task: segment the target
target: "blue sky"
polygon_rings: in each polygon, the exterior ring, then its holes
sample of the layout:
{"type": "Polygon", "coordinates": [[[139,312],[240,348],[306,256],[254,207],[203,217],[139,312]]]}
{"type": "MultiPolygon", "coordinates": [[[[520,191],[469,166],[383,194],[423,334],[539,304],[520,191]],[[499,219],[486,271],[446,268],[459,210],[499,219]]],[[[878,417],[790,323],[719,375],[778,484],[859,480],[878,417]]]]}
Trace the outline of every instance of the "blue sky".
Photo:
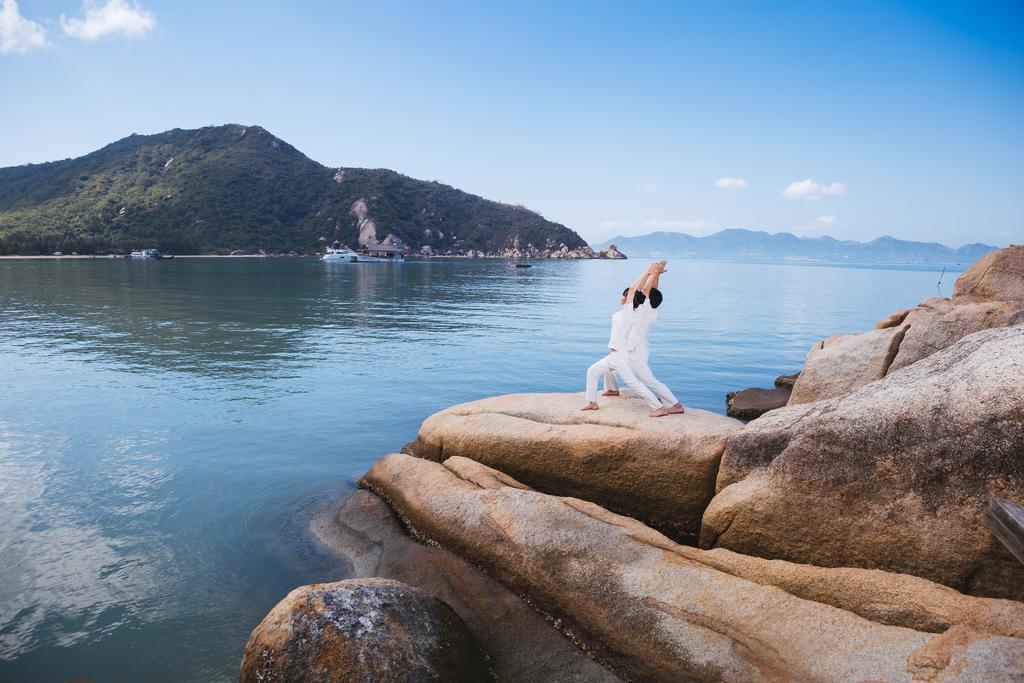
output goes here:
{"type": "Polygon", "coordinates": [[[704,235],[729,226],[866,240],[885,235],[951,244],[1024,242],[1024,4],[1017,2],[886,2],[446,3],[108,0],[0,0],[0,166],[79,156],[127,135],[232,122],[261,125],[327,166],[388,167],[415,177],[435,179],[492,199],[523,204],[578,231],[593,243],[618,234],[641,234],[662,228],[704,235]]]}

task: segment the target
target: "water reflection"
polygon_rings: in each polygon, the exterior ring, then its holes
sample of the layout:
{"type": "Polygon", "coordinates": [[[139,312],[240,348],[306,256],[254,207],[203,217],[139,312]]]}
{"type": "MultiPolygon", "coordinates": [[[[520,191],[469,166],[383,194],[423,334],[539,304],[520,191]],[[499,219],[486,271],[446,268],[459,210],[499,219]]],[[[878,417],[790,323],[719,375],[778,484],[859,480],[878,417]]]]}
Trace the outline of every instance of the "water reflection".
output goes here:
{"type": "MultiPolygon", "coordinates": [[[[422,418],[450,404],[513,391],[581,390],[585,367],[602,354],[618,294],[644,262],[536,262],[531,269],[510,269],[504,261],[436,261],[387,266],[330,264],[304,259],[177,259],[171,262],[89,261],[0,262],[0,513],[0,680],[231,680],[249,630],[288,589],[302,583],[341,578],[344,569],[305,540],[303,510],[350,485],[376,458],[413,438],[422,418]]],[[[869,329],[879,317],[933,294],[938,273],[925,271],[673,261],[663,282],[665,301],[653,338],[652,366],[688,405],[722,411],[725,391],[770,381],[777,373],[797,369],[812,341],[839,332],[869,329]]]]}

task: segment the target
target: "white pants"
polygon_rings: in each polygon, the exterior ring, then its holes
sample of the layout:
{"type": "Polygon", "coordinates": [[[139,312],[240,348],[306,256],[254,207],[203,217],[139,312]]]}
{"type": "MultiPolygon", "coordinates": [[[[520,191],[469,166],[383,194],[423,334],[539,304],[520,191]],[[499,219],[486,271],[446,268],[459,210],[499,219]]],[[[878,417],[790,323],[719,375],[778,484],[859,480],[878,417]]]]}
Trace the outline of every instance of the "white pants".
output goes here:
{"type": "Polygon", "coordinates": [[[653,411],[661,407],[657,397],[635,374],[630,365],[630,354],[625,351],[613,351],[587,369],[586,400],[590,402],[596,402],[599,381],[602,375],[606,376],[613,371],[618,372],[621,379],[643,399],[653,411]]]}
{"type": "MultiPolygon", "coordinates": [[[[629,365],[634,377],[651,390],[661,402],[664,407],[671,407],[679,403],[677,399],[667,386],[655,377],[648,364],[649,352],[639,350],[629,354],[629,365]]],[[[605,389],[617,391],[618,387],[612,367],[608,367],[604,372],[604,379],[605,389]]],[[[631,386],[626,379],[621,377],[631,386]]]]}

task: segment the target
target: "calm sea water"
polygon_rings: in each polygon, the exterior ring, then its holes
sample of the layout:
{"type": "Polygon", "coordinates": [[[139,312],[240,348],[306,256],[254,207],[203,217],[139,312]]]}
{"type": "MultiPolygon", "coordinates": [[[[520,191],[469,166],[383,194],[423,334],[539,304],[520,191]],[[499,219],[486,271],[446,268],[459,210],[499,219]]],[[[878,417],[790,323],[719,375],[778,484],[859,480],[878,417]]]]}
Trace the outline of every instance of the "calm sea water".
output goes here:
{"type": "MultiPolygon", "coordinates": [[[[213,681],[234,679],[247,635],[276,601],[298,584],[344,578],[344,568],[310,542],[305,527],[315,506],[347,489],[379,457],[413,438],[423,417],[451,404],[508,392],[581,390],[586,367],[602,355],[618,293],[647,262],[535,262],[532,269],[511,269],[505,261],[413,261],[402,266],[331,264],[308,259],[178,259],[169,262],[0,260],[0,681],[213,681]]],[[[910,268],[672,261],[661,285],[666,299],[652,337],[652,367],[688,405],[723,412],[725,391],[770,383],[777,374],[798,370],[811,343],[832,334],[870,329],[878,318],[934,294],[948,295],[956,273],[910,268]]]]}

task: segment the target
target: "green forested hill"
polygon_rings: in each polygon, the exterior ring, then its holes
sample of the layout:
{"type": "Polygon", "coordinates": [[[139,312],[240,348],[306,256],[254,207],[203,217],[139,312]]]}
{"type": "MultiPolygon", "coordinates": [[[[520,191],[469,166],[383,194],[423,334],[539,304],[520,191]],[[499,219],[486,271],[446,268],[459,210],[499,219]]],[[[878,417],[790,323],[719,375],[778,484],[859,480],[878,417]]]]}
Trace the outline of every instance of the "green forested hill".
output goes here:
{"type": "Polygon", "coordinates": [[[575,232],[524,208],[489,201],[439,183],[416,180],[386,169],[326,168],[258,126],[229,125],[191,130],[178,129],[154,135],[133,135],[77,159],[0,169],[0,253],[36,254],[55,251],[95,253],[151,247],[174,253],[226,253],[235,249],[312,252],[335,240],[355,247],[362,227],[364,239],[371,234],[381,242],[390,234],[416,250],[428,245],[435,253],[499,252],[517,244],[541,249],[580,248],[586,244],[575,232]]]}

